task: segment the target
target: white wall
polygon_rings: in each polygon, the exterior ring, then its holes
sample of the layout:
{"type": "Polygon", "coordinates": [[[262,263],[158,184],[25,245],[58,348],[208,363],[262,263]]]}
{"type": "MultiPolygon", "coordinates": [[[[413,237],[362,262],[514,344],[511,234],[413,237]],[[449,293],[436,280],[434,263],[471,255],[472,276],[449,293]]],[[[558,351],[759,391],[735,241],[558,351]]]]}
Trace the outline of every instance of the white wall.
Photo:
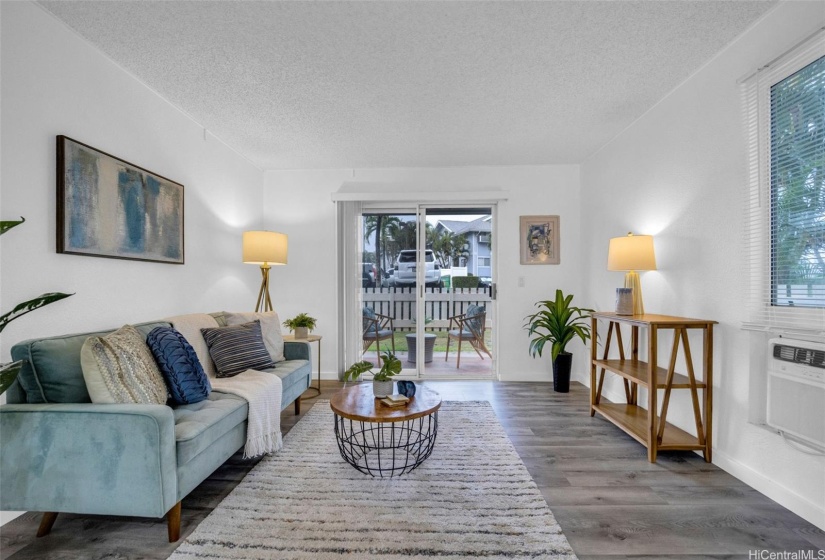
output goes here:
{"type": "MultiPolygon", "coordinates": [[[[746,307],[746,280],[743,254],[744,208],[747,186],[745,148],[737,79],[776,57],[825,23],[822,2],[788,2],[778,7],[603,149],[588,159],[582,166],[584,273],[586,299],[605,311],[613,308],[616,288],[622,284],[622,273],[605,271],[608,239],[630,231],[654,235],[659,270],[641,275],[646,311],[650,312],[718,320],[715,341],[715,449],[714,462],[813,523],[825,529],[825,460],[794,451],[772,432],[748,423],[750,370],[749,353],[750,335],[740,329],[746,307]]],[[[673,422],[693,433],[688,395],[678,396],[673,422]]],[[[615,393],[619,385],[609,387],[615,393]]]]}
{"type": "Polygon", "coordinates": [[[2,154],[0,204],[4,221],[25,215],[27,222],[2,236],[2,289],[0,309],[7,310],[19,302],[49,291],[75,292],[74,296],[15,321],[3,332],[1,361],[8,360],[10,347],[22,339],[104,328],[182,313],[252,308],[260,278],[257,268],[241,264],[241,231],[261,227],[262,172],[210,135],[204,136],[204,130],[32,2],[1,2],[2,84],[0,107],[2,154]],[[163,175],[185,185],[185,266],[56,254],[55,137],[61,133],[163,175]]]}
{"type": "MultiPolygon", "coordinates": [[[[556,288],[578,295],[574,302],[582,305],[580,222],[579,166],[526,166],[522,167],[486,167],[293,171],[267,171],[265,175],[264,200],[265,223],[267,228],[284,232],[290,236],[289,266],[272,269],[273,304],[283,318],[306,311],[320,320],[316,333],[323,334],[322,373],[324,378],[336,378],[337,359],[336,208],[330,197],[345,182],[418,184],[423,191],[441,187],[448,190],[495,186],[509,191],[509,200],[499,204],[498,247],[499,322],[495,327],[499,334],[499,368],[503,380],[552,380],[549,354],[534,360],[528,355],[526,331],[521,328],[525,316],[532,311],[534,302],[552,297],[556,288]],[[561,216],[561,265],[523,266],[519,264],[518,245],[519,215],[548,214],[561,216]],[[525,287],[518,287],[518,276],[524,276],[525,287]]],[[[568,347],[575,353],[574,370],[587,371],[587,354],[579,342],[568,347]]]]}

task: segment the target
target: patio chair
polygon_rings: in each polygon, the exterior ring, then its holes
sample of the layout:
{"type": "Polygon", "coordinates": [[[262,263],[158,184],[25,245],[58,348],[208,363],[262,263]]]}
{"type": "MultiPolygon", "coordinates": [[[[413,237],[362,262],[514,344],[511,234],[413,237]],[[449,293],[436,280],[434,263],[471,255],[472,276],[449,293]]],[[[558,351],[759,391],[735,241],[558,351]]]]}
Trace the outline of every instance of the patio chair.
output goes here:
{"type": "Polygon", "coordinates": [[[458,339],[458,355],[456,368],[460,368],[461,348],[462,341],[469,342],[482,360],[484,359],[481,353],[483,350],[492,360],[492,355],[484,341],[484,335],[486,327],[486,311],[484,306],[469,305],[466,313],[449,318],[447,348],[445,357],[445,361],[447,361],[449,354],[450,343],[452,339],[458,339]]]}
{"type": "Polygon", "coordinates": [[[365,306],[363,309],[363,353],[365,353],[374,342],[376,344],[377,350],[380,354],[380,341],[390,339],[393,354],[395,353],[394,334],[393,318],[388,316],[376,313],[372,308],[365,306]]]}

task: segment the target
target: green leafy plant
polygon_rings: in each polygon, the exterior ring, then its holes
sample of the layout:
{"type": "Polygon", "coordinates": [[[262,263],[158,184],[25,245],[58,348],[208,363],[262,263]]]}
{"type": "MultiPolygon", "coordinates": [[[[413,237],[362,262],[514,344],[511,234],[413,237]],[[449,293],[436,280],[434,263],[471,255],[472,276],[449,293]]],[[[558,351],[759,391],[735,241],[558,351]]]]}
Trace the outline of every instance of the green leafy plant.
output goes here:
{"type": "Polygon", "coordinates": [[[585,344],[591,337],[591,332],[586,320],[593,309],[579,308],[571,305],[573,295],[564,296],[562,290],[556,289],[555,300],[538,301],[535,305],[540,308],[537,312],[525,318],[526,322],[524,328],[528,330],[528,336],[536,336],[530,341],[529,350],[532,356],[541,356],[546,343],[552,343],[551,356],[554,363],[559,354],[564,353],[566,346],[574,337],[579,337],[585,344]]]}
{"type": "Polygon", "coordinates": [[[317,320],[305,313],[300,313],[294,317],[283,322],[283,325],[293,331],[297,328],[305,327],[310,331],[314,330],[317,320]]]}
{"type": "Polygon", "coordinates": [[[361,374],[369,372],[373,374],[373,381],[388,381],[394,376],[400,373],[402,369],[402,363],[394,354],[389,351],[383,351],[379,357],[382,363],[381,369],[377,372],[372,371],[375,366],[372,362],[366,361],[357,362],[344,372],[344,381],[357,380],[361,374]]]}
{"type": "MultiPolygon", "coordinates": [[[[42,294],[35,298],[19,304],[9,312],[0,316],[0,332],[2,332],[8,324],[26,314],[50,304],[73,295],[56,292],[42,294]]],[[[21,361],[0,365],[0,394],[4,393],[12,384],[16,378],[22,365],[21,361]]],[[[13,228],[25,222],[25,218],[21,217],[20,221],[0,221],[0,235],[4,234],[13,228]]]]}
{"type": "Polygon", "coordinates": [[[456,277],[452,278],[452,287],[457,289],[464,288],[477,288],[480,282],[480,278],[476,276],[469,275],[464,277],[456,277]]]}

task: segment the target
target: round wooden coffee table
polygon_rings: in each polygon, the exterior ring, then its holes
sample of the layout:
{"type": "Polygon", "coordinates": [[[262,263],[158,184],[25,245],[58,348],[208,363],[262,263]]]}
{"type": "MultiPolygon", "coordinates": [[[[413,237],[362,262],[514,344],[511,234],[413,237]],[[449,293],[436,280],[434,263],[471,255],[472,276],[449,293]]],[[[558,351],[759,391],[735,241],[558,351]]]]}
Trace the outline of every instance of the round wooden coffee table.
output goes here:
{"type": "Polygon", "coordinates": [[[373,396],[372,384],[367,382],[346,388],[331,397],[330,405],[335,415],[335,433],[340,453],[347,462],[362,473],[383,477],[399,476],[413,470],[429,457],[436,441],[438,422],[438,411],[442,402],[440,396],[431,390],[418,386],[416,394],[406,406],[392,407],[386,406],[373,396]]]}

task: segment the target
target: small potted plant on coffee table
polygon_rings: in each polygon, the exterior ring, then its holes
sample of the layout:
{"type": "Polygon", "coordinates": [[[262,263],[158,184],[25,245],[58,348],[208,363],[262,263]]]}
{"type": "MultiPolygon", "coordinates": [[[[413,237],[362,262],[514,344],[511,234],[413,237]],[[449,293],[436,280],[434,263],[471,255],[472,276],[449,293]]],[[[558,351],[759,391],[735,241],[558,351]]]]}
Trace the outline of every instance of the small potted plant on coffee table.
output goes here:
{"type": "Polygon", "coordinates": [[[283,324],[292,331],[294,331],[296,339],[306,339],[310,331],[314,330],[316,323],[316,319],[305,313],[300,313],[293,318],[285,320],[283,324]]]}
{"type": "Polygon", "coordinates": [[[377,372],[372,371],[375,365],[368,361],[363,361],[355,363],[348,369],[344,372],[344,381],[357,380],[361,374],[369,372],[373,374],[373,393],[376,398],[383,398],[389,395],[393,394],[393,382],[391,378],[401,372],[402,368],[401,362],[394,354],[389,351],[383,351],[379,357],[382,363],[381,369],[377,372]]]}

